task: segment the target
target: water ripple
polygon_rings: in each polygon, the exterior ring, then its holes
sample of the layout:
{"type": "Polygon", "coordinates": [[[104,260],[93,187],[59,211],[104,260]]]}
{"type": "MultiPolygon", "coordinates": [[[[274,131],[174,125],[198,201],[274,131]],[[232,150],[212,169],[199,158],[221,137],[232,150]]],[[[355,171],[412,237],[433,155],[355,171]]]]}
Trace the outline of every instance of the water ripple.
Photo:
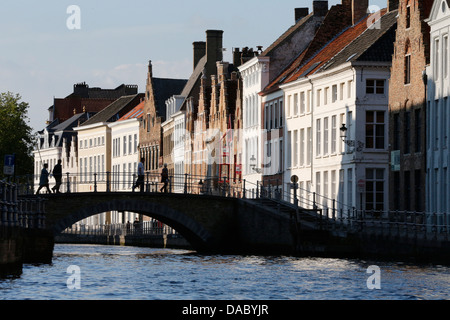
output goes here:
{"type": "Polygon", "coordinates": [[[450,268],[443,266],[418,266],[401,263],[378,263],[370,261],[357,260],[310,258],[215,255],[203,256],[187,250],[169,250],[145,248],[79,245],[56,245],[52,265],[25,265],[21,276],[0,280],[0,299],[89,300],[93,299],[108,300],[252,300],[382,300],[433,300],[450,299],[450,268]],[[381,270],[381,290],[368,290],[367,285],[367,268],[371,265],[378,265],[381,270]],[[67,280],[72,275],[67,273],[67,268],[72,265],[77,265],[81,269],[80,280],[81,288],[73,291],[67,287],[67,280]]]}

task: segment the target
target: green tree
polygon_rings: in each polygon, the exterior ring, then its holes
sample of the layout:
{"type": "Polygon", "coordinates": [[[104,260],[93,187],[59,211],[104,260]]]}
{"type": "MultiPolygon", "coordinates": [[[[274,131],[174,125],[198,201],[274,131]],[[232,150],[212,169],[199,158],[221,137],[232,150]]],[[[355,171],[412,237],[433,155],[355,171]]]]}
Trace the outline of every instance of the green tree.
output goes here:
{"type": "Polygon", "coordinates": [[[5,93],[0,93],[0,177],[4,178],[3,169],[5,155],[11,154],[15,154],[15,175],[17,176],[29,174],[33,172],[33,160],[32,153],[34,141],[32,129],[28,124],[29,120],[28,115],[29,104],[22,101],[21,95],[9,92],[5,93]]]}

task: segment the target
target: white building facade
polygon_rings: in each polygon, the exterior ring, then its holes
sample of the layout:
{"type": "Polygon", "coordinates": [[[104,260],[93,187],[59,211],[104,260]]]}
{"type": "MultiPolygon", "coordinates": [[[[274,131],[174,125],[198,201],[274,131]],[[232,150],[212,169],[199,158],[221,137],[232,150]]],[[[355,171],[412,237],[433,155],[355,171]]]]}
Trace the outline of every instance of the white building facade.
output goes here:
{"type": "Polygon", "coordinates": [[[450,143],[448,138],[450,133],[449,108],[450,107],[448,99],[450,91],[449,60],[450,10],[449,1],[441,0],[436,0],[433,5],[429,19],[426,20],[430,27],[430,54],[431,60],[430,65],[427,69],[428,89],[427,122],[427,163],[426,186],[426,209],[430,219],[432,214],[436,213],[438,219],[437,223],[441,224],[446,223],[443,213],[448,213],[450,208],[450,197],[448,184],[450,180],[448,167],[450,143]]]}
{"type": "Polygon", "coordinates": [[[263,151],[261,147],[263,130],[262,119],[262,100],[259,94],[269,83],[269,69],[270,57],[255,57],[244,64],[238,67],[243,81],[243,120],[242,145],[243,158],[242,169],[242,179],[246,181],[245,188],[251,192],[246,194],[249,197],[256,196],[257,185],[262,179],[264,159],[263,151]]]}
{"type": "Polygon", "coordinates": [[[388,142],[388,94],[389,64],[361,65],[349,62],[333,69],[302,78],[282,86],[286,103],[285,149],[286,153],[284,182],[289,185],[293,175],[298,176],[300,205],[310,207],[314,204],[320,207],[341,209],[345,211],[356,209],[383,211],[387,210],[388,196],[387,176],[389,171],[388,142]],[[380,86],[379,91],[373,90],[374,79],[380,86]],[[341,130],[344,125],[347,130],[345,139],[341,130]]]}

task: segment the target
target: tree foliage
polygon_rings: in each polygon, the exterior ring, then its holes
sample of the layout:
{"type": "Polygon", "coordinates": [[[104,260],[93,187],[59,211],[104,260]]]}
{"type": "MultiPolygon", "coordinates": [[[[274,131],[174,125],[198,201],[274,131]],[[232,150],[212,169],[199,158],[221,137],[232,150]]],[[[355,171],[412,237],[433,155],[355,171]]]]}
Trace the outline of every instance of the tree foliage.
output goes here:
{"type": "Polygon", "coordinates": [[[10,154],[15,154],[15,175],[25,175],[33,172],[33,160],[32,153],[34,141],[32,129],[28,124],[29,120],[28,115],[29,104],[22,101],[20,95],[9,92],[5,93],[0,93],[0,177],[3,177],[4,156],[10,154]]]}

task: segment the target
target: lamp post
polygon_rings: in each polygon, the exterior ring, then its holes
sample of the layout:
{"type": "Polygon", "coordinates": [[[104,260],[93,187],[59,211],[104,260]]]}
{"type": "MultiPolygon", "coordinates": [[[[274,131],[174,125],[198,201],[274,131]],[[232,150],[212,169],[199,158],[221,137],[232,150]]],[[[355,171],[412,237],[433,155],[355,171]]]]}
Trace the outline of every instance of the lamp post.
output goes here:
{"type": "Polygon", "coordinates": [[[262,171],[262,169],[261,168],[257,168],[256,166],[256,162],[257,160],[253,154],[252,157],[250,159],[250,165],[251,169],[257,173],[261,173],[262,171]]]}
{"type": "Polygon", "coordinates": [[[363,142],[355,140],[347,140],[347,133],[348,129],[345,124],[342,124],[342,127],[340,128],[341,134],[341,138],[342,140],[347,146],[355,148],[356,146],[356,151],[361,152],[365,146],[363,142]]]}

